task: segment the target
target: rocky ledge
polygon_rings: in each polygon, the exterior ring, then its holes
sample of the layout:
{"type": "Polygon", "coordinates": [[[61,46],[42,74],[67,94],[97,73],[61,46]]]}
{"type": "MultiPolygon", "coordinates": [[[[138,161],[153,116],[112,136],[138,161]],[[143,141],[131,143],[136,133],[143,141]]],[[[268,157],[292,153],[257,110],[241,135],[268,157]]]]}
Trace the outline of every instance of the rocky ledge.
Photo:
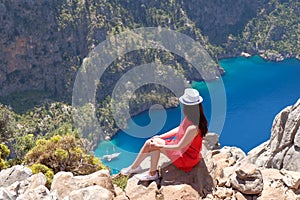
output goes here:
{"type": "MultiPolygon", "coordinates": [[[[277,115],[273,123],[271,137],[270,139],[253,150],[246,155],[241,149],[234,147],[224,147],[219,149],[218,134],[209,133],[205,139],[202,153],[203,157],[202,161],[188,173],[180,171],[170,163],[166,157],[162,157],[159,164],[160,168],[160,177],[157,181],[147,182],[140,182],[134,177],[129,177],[125,191],[112,183],[112,178],[107,170],[102,170],[86,176],[74,176],[69,172],[60,172],[55,175],[50,189],[46,187],[46,177],[41,173],[33,175],[30,169],[20,165],[4,170],[0,171],[0,199],[29,199],[38,200],[42,199],[61,200],[89,199],[132,200],[138,199],[157,200],[187,199],[191,200],[202,199],[210,200],[221,199],[252,200],[287,199],[300,199],[300,152],[299,154],[300,146],[300,98],[295,105],[287,107],[277,115]]],[[[148,161],[145,161],[142,165],[146,171],[148,161]]]]}

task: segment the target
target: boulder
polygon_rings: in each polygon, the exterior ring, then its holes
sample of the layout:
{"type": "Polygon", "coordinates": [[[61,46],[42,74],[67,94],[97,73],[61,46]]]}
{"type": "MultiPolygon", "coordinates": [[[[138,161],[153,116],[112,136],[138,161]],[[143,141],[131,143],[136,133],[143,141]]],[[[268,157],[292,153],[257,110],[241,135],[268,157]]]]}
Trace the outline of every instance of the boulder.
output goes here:
{"type": "Polygon", "coordinates": [[[6,187],[5,188],[9,193],[13,199],[16,199],[20,194],[24,194],[27,190],[32,190],[38,187],[39,186],[45,186],[46,182],[46,178],[42,173],[38,173],[31,176],[22,181],[17,181],[6,187]]]}
{"type": "Polygon", "coordinates": [[[162,199],[173,200],[181,199],[182,200],[194,200],[201,199],[200,195],[199,194],[191,185],[185,184],[181,184],[177,185],[170,185],[166,187],[162,187],[161,191],[160,191],[162,199]]]}
{"type": "Polygon", "coordinates": [[[16,200],[49,200],[58,200],[58,198],[55,194],[50,195],[50,193],[48,189],[43,185],[41,185],[33,189],[28,190],[23,194],[19,195],[16,200]]]}
{"type": "Polygon", "coordinates": [[[12,167],[1,171],[0,174],[0,187],[4,187],[9,186],[14,183],[18,181],[20,181],[19,182],[24,180],[32,175],[32,171],[28,168],[21,165],[17,165],[12,167]]]}
{"type": "Polygon", "coordinates": [[[236,169],[235,165],[240,162],[244,157],[245,159],[245,154],[241,149],[234,147],[223,147],[222,149],[218,150],[211,151],[210,153],[206,155],[206,160],[208,164],[208,168],[211,176],[212,176],[213,180],[216,180],[218,186],[223,186],[225,185],[230,186],[229,177],[234,173],[236,169]],[[213,164],[212,166],[210,165],[213,164]]]}
{"type": "Polygon", "coordinates": [[[141,182],[133,176],[128,181],[125,190],[126,196],[131,200],[140,200],[138,199],[156,200],[156,192],[158,189],[158,183],[154,181],[150,182],[141,182]]]}
{"type": "Polygon", "coordinates": [[[203,140],[202,148],[202,152],[201,152],[204,157],[206,153],[210,150],[220,149],[219,139],[219,135],[215,133],[210,133],[212,132],[208,133],[207,133],[203,140]]]}
{"type": "Polygon", "coordinates": [[[295,105],[287,107],[280,112],[275,118],[273,122],[270,139],[248,153],[247,158],[249,161],[261,167],[270,168],[280,169],[284,169],[292,171],[300,171],[300,120],[300,98],[295,105]]]}
{"type": "Polygon", "coordinates": [[[91,186],[77,190],[73,190],[69,195],[63,198],[63,200],[81,200],[79,199],[88,200],[112,200],[113,198],[113,197],[112,193],[108,190],[98,185],[93,185],[95,186],[91,186]]]}
{"type": "MultiPolygon", "coordinates": [[[[108,170],[101,170],[92,174],[83,176],[75,176],[70,172],[59,172],[54,176],[53,181],[51,187],[51,191],[57,191],[60,200],[67,196],[73,191],[77,190],[91,186],[97,185],[109,191],[112,195],[114,194],[114,190],[111,177],[108,170]]],[[[96,188],[91,188],[94,189],[96,188]]]]}
{"type": "Polygon", "coordinates": [[[279,170],[275,169],[262,169],[261,171],[263,176],[264,184],[263,190],[261,194],[257,199],[258,200],[280,199],[288,199],[286,200],[293,199],[299,199],[295,193],[287,187],[285,185],[283,181],[284,177],[283,173],[279,170]]]}
{"type": "Polygon", "coordinates": [[[15,194],[13,193],[12,193],[6,189],[1,187],[0,190],[0,199],[3,200],[15,200],[16,198],[15,194]]]}
{"type": "Polygon", "coordinates": [[[214,188],[216,183],[215,183],[208,170],[206,164],[206,162],[212,162],[212,160],[208,160],[202,159],[199,164],[194,167],[190,172],[185,172],[181,170],[180,170],[173,165],[169,165],[162,169],[161,170],[161,176],[162,176],[160,184],[163,192],[165,192],[169,189],[173,190],[174,189],[173,185],[188,185],[196,191],[201,197],[205,196],[210,193],[212,193],[213,189],[214,188]]]}
{"type": "Polygon", "coordinates": [[[255,165],[248,163],[249,164],[244,164],[240,166],[230,178],[231,183],[232,187],[233,188],[243,193],[244,194],[259,194],[262,192],[263,188],[263,180],[261,172],[256,165],[255,165]]]}
{"type": "Polygon", "coordinates": [[[291,189],[297,190],[300,189],[300,172],[290,171],[285,170],[281,170],[281,172],[283,176],[282,180],[285,184],[285,185],[291,189]]]}
{"type": "Polygon", "coordinates": [[[121,188],[116,185],[114,185],[115,193],[115,195],[114,200],[129,200],[127,196],[126,195],[126,194],[121,188]]]}
{"type": "Polygon", "coordinates": [[[47,181],[45,175],[42,173],[38,173],[33,175],[21,182],[19,186],[19,191],[17,192],[22,194],[24,193],[28,190],[31,190],[36,188],[40,186],[45,186],[47,181]]]}

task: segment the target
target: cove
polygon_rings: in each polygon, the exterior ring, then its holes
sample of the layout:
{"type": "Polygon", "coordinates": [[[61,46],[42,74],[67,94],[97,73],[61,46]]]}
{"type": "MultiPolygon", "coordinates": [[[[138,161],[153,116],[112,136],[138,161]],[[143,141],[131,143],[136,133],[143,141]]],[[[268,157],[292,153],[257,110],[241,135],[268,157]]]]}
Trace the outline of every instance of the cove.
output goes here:
{"type": "MultiPolygon", "coordinates": [[[[258,56],[254,56],[249,58],[240,57],[220,60],[220,65],[224,68],[226,72],[222,77],[225,86],[227,107],[224,126],[220,135],[220,142],[221,146],[235,146],[241,148],[246,153],[258,145],[270,138],[272,123],[275,116],[284,108],[295,103],[300,97],[300,61],[295,59],[287,59],[281,62],[274,62],[266,61],[258,56]]],[[[146,126],[151,122],[148,110],[132,118],[128,123],[128,129],[124,131],[120,130],[110,142],[104,141],[100,143],[95,150],[95,156],[100,158],[106,154],[111,154],[115,152],[121,152],[120,156],[110,161],[102,160],[105,165],[111,168],[113,174],[117,173],[121,168],[129,166],[135,158],[137,153],[150,133],[136,133],[130,124],[135,123],[141,126],[146,126]]],[[[181,120],[181,111],[179,107],[165,110],[152,110],[150,115],[154,118],[166,113],[166,122],[158,134],[171,129],[179,124],[181,120]]],[[[198,90],[204,99],[203,105],[209,122],[211,114],[210,96],[207,87],[208,84],[213,84],[213,82],[195,82],[191,85],[198,90]]],[[[215,130],[209,130],[211,133],[215,130]]]]}

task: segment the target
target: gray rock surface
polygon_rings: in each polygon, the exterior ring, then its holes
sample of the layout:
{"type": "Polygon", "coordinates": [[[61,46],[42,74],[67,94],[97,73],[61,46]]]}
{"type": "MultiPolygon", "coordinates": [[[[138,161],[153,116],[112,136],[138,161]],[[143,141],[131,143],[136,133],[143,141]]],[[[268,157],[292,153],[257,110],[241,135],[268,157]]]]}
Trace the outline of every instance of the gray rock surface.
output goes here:
{"type": "Polygon", "coordinates": [[[262,167],[291,170],[292,171],[300,171],[300,127],[300,98],[295,105],[287,107],[280,112],[275,118],[273,122],[270,140],[267,141],[249,152],[247,158],[251,162],[256,164],[261,167],[262,167]]]}
{"type": "Polygon", "coordinates": [[[113,198],[113,197],[112,193],[108,190],[104,188],[97,185],[93,186],[91,186],[77,190],[72,191],[69,195],[62,199],[65,200],[81,200],[79,199],[86,200],[112,200],[113,198]]]}
{"type": "MultiPolygon", "coordinates": [[[[74,191],[89,187],[90,186],[98,185],[99,187],[104,188],[110,192],[112,194],[114,194],[114,190],[111,177],[108,170],[101,170],[92,174],[84,176],[75,176],[70,172],[59,172],[54,176],[53,181],[51,187],[51,191],[55,191],[58,193],[59,199],[63,199],[69,195],[74,191]]],[[[77,191],[74,195],[84,195],[82,194],[78,194],[81,193],[77,191]]],[[[91,192],[90,189],[89,192],[91,192]]]]}
{"type": "Polygon", "coordinates": [[[21,165],[17,165],[8,169],[2,170],[0,173],[0,187],[5,187],[10,185],[16,182],[17,181],[22,181],[31,176],[32,175],[32,171],[28,168],[25,167],[21,165]]]}

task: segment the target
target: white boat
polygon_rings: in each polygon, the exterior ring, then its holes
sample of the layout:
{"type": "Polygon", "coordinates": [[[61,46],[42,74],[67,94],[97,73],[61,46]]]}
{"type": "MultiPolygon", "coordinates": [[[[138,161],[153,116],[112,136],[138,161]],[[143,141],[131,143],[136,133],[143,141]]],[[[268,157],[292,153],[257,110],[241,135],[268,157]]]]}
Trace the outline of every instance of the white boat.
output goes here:
{"type": "Polygon", "coordinates": [[[116,158],[121,154],[119,151],[118,153],[108,154],[103,156],[102,159],[109,161],[111,161],[111,160],[116,158]]]}

